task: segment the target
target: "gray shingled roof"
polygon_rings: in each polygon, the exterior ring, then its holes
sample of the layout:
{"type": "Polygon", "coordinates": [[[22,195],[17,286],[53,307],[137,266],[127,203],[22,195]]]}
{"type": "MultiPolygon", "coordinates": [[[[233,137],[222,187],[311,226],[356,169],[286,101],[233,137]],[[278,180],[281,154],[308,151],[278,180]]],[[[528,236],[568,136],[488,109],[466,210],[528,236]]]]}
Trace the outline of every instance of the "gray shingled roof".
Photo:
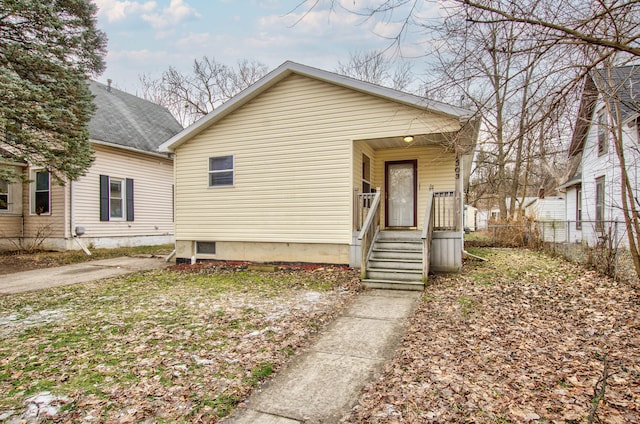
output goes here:
{"type": "Polygon", "coordinates": [[[569,151],[569,158],[581,154],[590,127],[598,95],[602,94],[604,98],[619,100],[622,122],[637,118],[640,113],[640,65],[631,65],[612,68],[610,79],[607,70],[597,69],[591,71],[586,77],[577,121],[569,151]]]}
{"type": "Polygon", "coordinates": [[[595,71],[600,77],[595,79],[596,85],[601,93],[602,93],[608,98],[615,98],[619,100],[621,112],[621,121],[624,122],[631,118],[635,118],[640,112],[640,65],[632,65],[628,66],[616,67],[611,69],[611,78],[609,78],[607,71],[599,69],[595,71]]]}
{"type": "Polygon", "coordinates": [[[157,152],[160,145],[182,130],[181,126],[166,108],[151,102],[119,90],[94,81],[89,81],[89,87],[95,98],[96,111],[89,123],[90,139],[118,145],[139,150],[151,152],[157,152]]]}

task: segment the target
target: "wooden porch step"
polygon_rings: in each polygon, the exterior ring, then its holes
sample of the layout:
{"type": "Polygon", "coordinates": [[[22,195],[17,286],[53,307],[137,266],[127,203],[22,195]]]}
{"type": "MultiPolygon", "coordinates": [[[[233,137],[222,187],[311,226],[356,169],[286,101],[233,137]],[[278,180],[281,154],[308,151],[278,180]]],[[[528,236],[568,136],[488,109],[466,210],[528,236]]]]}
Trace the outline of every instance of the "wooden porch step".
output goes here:
{"type": "Polygon", "coordinates": [[[361,281],[365,287],[375,289],[401,290],[418,291],[424,291],[424,283],[420,281],[397,281],[378,279],[365,279],[361,281]]]}
{"type": "Polygon", "coordinates": [[[422,281],[422,269],[410,269],[388,268],[367,268],[367,278],[374,279],[405,282],[406,281],[422,281]]]}
{"type": "Polygon", "coordinates": [[[409,270],[422,270],[422,263],[423,263],[421,259],[409,259],[405,257],[391,258],[383,258],[375,256],[370,258],[368,263],[369,269],[386,269],[409,270]]]}

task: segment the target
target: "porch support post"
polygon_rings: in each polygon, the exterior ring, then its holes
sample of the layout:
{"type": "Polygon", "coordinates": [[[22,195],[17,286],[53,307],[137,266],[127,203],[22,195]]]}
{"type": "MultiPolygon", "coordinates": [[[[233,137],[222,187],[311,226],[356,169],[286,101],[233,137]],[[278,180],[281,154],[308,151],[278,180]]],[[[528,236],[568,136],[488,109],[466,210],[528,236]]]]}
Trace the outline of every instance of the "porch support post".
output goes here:
{"type": "Polygon", "coordinates": [[[462,181],[461,175],[462,163],[463,159],[461,157],[459,153],[456,153],[455,166],[455,221],[457,226],[456,230],[461,230],[465,227],[463,221],[462,223],[463,215],[461,212],[464,205],[462,181]]]}

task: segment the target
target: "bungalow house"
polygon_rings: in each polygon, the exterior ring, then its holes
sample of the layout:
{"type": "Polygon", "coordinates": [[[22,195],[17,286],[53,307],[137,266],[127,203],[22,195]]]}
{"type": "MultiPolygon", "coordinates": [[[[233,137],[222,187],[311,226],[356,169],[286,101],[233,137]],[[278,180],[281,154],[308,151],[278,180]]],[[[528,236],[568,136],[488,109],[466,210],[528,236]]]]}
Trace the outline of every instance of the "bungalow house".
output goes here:
{"type": "Polygon", "coordinates": [[[361,268],[366,282],[372,286],[397,283],[394,287],[412,287],[420,289],[431,264],[433,270],[457,270],[461,267],[463,194],[468,177],[479,123],[470,111],[292,62],[285,62],[256,83],[162,145],[159,150],[173,154],[176,191],[175,208],[176,257],[178,262],[206,260],[343,264],[361,268]]]}
{"type": "Polygon", "coordinates": [[[624,222],[621,192],[621,170],[612,135],[617,133],[622,145],[627,169],[636,200],[640,195],[638,165],[640,158],[639,144],[640,138],[640,65],[613,68],[611,71],[593,70],[586,78],[582,95],[578,118],[569,151],[569,157],[574,163],[574,171],[568,180],[559,187],[566,191],[565,219],[571,223],[568,233],[570,242],[582,242],[594,246],[605,237],[610,238],[614,245],[628,245],[624,222]]]}
{"type": "Polygon", "coordinates": [[[90,139],[95,160],[84,176],[75,181],[68,181],[63,185],[56,184],[46,169],[32,168],[29,164],[12,161],[7,153],[2,155],[5,159],[0,166],[13,167],[25,174],[31,182],[27,184],[0,182],[0,248],[37,247],[45,249],[60,250],[94,247],[112,247],[171,243],[173,239],[173,162],[167,155],[156,152],[159,145],[180,131],[182,127],[165,108],[98,82],[90,81],[89,86],[97,109],[89,124],[90,139]]]}

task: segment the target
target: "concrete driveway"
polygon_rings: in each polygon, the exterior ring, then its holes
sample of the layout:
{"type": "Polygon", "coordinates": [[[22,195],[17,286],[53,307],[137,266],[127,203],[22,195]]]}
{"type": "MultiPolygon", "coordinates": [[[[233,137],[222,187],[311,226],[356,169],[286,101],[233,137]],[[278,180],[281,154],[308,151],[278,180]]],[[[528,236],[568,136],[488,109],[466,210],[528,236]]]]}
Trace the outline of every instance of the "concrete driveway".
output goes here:
{"type": "Polygon", "coordinates": [[[156,257],[120,257],[109,259],[99,260],[64,266],[27,271],[11,274],[0,275],[0,294],[10,294],[80,283],[116,276],[143,270],[160,269],[172,265],[162,258],[156,257]]]}

